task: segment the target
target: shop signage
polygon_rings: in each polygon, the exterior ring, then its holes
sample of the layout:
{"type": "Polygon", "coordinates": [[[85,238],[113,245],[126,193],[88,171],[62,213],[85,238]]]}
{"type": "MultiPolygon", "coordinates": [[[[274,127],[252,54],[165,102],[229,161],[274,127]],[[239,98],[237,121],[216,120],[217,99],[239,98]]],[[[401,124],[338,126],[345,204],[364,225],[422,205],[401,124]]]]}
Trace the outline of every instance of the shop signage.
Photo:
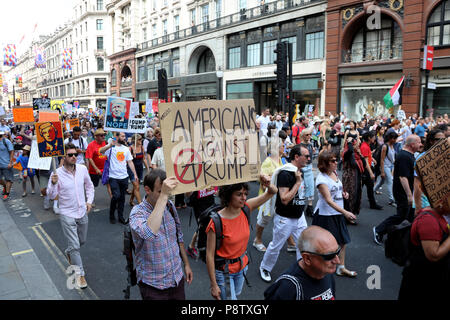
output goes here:
{"type": "Polygon", "coordinates": [[[423,67],[424,70],[432,70],[433,68],[433,61],[434,51],[434,47],[425,45],[424,48],[423,67]]]}
{"type": "Polygon", "coordinates": [[[430,89],[435,90],[436,88],[436,83],[430,82],[428,84],[428,89],[430,89]]]}

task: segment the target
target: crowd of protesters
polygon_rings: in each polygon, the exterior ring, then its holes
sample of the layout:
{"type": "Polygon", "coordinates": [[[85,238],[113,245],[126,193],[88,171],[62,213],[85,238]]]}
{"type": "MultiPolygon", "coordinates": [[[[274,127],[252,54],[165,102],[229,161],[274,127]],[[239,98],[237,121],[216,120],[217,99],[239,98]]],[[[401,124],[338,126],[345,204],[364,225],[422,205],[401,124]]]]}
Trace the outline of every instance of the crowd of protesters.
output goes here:
{"type": "MultiPolygon", "coordinates": [[[[272,282],[271,271],[285,242],[289,251],[296,252],[296,263],[264,292],[266,299],[335,299],[335,285],[331,274],[353,278],[358,275],[345,266],[345,250],[351,239],[346,224],[357,224],[365,185],[370,209],[381,210],[385,204],[394,207],[397,213],[373,228],[373,240],[381,246],[389,226],[407,219],[414,222],[412,244],[423,247],[427,267],[449,257],[448,210],[431,208],[419,185],[414,169],[415,160],[440,140],[450,136],[448,115],[421,118],[415,114],[406,119],[372,117],[365,115],[363,119],[347,119],[345,114],[318,116],[299,116],[291,128],[287,114],[277,113],[272,115],[269,108],[256,118],[261,164],[260,192],[256,198],[247,199],[249,187],[245,184],[219,187],[171,197],[170,192],[178,183],[165,175],[163,143],[157,114],[148,121],[148,131],[143,135],[104,131],[104,117],[96,113],[84,112],[62,117],[79,119],[80,125],[64,132],[67,155],[58,159],[58,172],[28,168],[32,141],[35,137],[34,126],[15,125],[12,120],[0,119],[0,183],[3,187],[3,200],[9,200],[14,177],[13,166],[20,164],[19,177],[22,183],[22,197],[27,196],[27,181],[30,181],[31,194],[41,193],[44,209],[50,209],[52,200],[54,213],[60,215],[61,224],[69,245],[65,252],[69,260],[80,267],[78,282],[81,288],[87,287],[79,249],[86,239],[88,211],[95,207],[94,190],[103,182],[110,198],[110,223],[116,223],[116,210],[119,223],[130,225],[136,250],[136,266],[138,282],[143,299],[184,299],[184,281],[191,283],[194,279],[188,257],[196,259],[200,256],[196,248],[197,232],[185,249],[177,210],[193,205],[196,218],[219,197],[224,207],[219,213],[224,226],[221,250],[215,250],[214,225],[208,226],[207,269],[211,285],[211,295],[216,299],[236,299],[242,289],[248,262],[246,255],[250,232],[244,211],[257,211],[256,235],[250,244],[264,254],[259,269],[262,280],[272,282]],[[272,241],[266,246],[262,241],[262,234],[272,219],[273,223],[272,241]],[[226,271],[217,267],[216,255],[233,262],[226,271]],[[423,208],[436,211],[436,219],[425,217],[416,222],[423,208]],[[127,193],[132,210],[128,222],[123,211],[127,193]],[[109,167],[109,180],[101,181],[106,162],[109,167]],[[376,199],[383,191],[388,195],[388,204],[376,199]],[[87,204],[77,208],[71,192],[77,193],[76,199],[87,204]],[[231,289],[224,286],[228,275],[232,281],[231,289]],[[302,295],[295,291],[299,283],[305,290],[302,295]],[[312,226],[307,226],[305,216],[312,217],[312,226]],[[140,190],[142,184],[146,195],[142,200],[140,190]],[[437,223],[436,227],[427,225],[437,223]]],[[[401,296],[406,297],[417,274],[418,269],[410,267],[404,275],[401,296]]],[[[421,288],[433,288],[437,280],[421,281],[421,288]]]]}

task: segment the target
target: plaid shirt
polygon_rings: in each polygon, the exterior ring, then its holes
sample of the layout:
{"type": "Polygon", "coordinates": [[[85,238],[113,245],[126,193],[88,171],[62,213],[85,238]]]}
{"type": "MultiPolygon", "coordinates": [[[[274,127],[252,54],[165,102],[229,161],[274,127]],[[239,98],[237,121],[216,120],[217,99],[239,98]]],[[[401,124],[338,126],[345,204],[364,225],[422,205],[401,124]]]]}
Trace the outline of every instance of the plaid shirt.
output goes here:
{"type": "Polygon", "coordinates": [[[147,223],[148,218],[153,210],[153,206],[144,199],[141,204],[134,207],[130,213],[129,222],[135,247],[135,258],[136,264],[137,280],[155,288],[162,290],[178,286],[183,277],[182,260],[180,256],[180,251],[178,243],[183,243],[183,236],[180,221],[174,205],[170,202],[167,205],[163,215],[161,226],[158,233],[154,234],[149,227],[147,223]],[[174,213],[175,221],[167,206],[172,205],[174,213]]]}

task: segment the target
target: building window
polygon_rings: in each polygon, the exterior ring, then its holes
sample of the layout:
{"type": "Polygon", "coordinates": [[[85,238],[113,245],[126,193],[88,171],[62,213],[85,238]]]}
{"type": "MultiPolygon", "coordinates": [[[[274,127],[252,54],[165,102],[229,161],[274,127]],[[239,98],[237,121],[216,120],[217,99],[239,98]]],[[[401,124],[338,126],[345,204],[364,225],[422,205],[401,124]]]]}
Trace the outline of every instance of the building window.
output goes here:
{"type": "Polygon", "coordinates": [[[178,59],[174,59],[173,62],[173,77],[177,77],[180,76],[180,60],[178,59]]]}
{"type": "Polygon", "coordinates": [[[324,32],[322,31],[318,32],[306,34],[306,59],[319,59],[323,58],[324,52],[324,32]]]}
{"type": "Polygon", "coordinates": [[[265,41],[263,44],[263,64],[273,64],[276,59],[276,55],[274,52],[274,51],[276,48],[277,40],[273,40],[271,41],[265,41]]]}
{"type": "Polygon", "coordinates": [[[297,37],[293,36],[295,37],[284,38],[280,41],[285,42],[287,42],[291,44],[292,44],[292,61],[296,61],[297,59],[297,37]]]}
{"type": "Polygon", "coordinates": [[[103,58],[97,58],[97,71],[104,71],[104,62],[103,58]]]}
{"type": "Polygon", "coordinates": [[[138,62],[138,82],[146,81],[147,79],[147,74],[145,60],[144,58],[140,58],[138,62]]]}
{"type": "Polygon", "coordinates": [[[106,93],[106,88],[107,90],[106,83],[106,79],[104,78],[96,78],[95,81],[95,92],[98,93],[106,93]]]}
{"type": "Polygon", "coordinates": [[[429,19],[427,23],[427,39],[426,44],[433,46],[441,46],[450,45],[450,0],[446,0],[436,7],[429,19]]]}
{"type": "Polygon", "coordinates": [[[216,0],[216,19],[220,18],[221,17],[222,7],[222,0],[216,0]]]}
{"type": "Polygon", "coordinates": [[[102,50],[104,49],[103,44],[103,37],[97,37],[97,50],[102,50]]]}
{"type": "Polygon", "coordinates": [[[103,9],[103,0],[97,0],[97,11],[102,11],[103,9]]]}
{"type": "Polygon", "coordinates": [[[195,9],[191,9],[190,12],[191,25],[193,26],[196,25],[196,9],[194,8],[195,9]]]}
{"type": "Polygon", "coordinates": [[[165,20],[163,20],[163,34],[165,37],[168,33],[167,26],[167,19],[165,20]]]}
{"type": "Polygon", "coordinates": [[[176,32],[179,31],[180,27],[179,24],[180,22],[179,15],[175,15],[177,16],[174,16],[174,27],[176,32]]]}
{"type": "Polygon", "coordinates": [[[353,39],[351,48],[343,56],[344,62],[355,62],[372,61],[394,59],[398,59],[402,57],[402,33],[400,28],[397,23],[389,18],[382,18],[381,23],[381,28],[377,30],[370,30],[365,27],[360,29],[356,34],[353,39]]]}
{"type": "Polygon", "coordinates": [[[247,65],[248,67],[260,65],[260,43],[255,43],[257,44],[252,44],[247,46],[247,65]]]}
{"type": "Polygon", "coordinates": [[[208,22],[209,18],[209,5],[207,4],[203,6],[202,7],[202,23],[204,23],[204,24],[208,22]]]}
{"type": "Polygon", "coordinates": [[[115,69],[112,69],[111,74],[111,86],[116,86],[117,84],[117,73],[115,69]]]}
{"type": "Polygon", "coordinates": [[[230,48],[228,51],[228,57],[229,69],[235,69],[240,67],[241,52],[241,48],[239,47],[235,47],[237,48],[230,48]]]}
{"type": "Polygon", "coordinates": [[[103,20],[101,19],[97,19],[96,22],[96,30],[103,30],[103,20]]]}

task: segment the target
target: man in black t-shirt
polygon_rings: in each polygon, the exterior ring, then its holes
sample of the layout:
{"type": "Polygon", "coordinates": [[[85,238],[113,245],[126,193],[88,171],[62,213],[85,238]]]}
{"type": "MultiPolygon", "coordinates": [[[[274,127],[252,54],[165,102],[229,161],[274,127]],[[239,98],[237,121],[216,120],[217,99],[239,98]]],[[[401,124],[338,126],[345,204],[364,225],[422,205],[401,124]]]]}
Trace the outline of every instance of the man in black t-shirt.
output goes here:
{"type": "Polygon", "coordinates": [[[317,226],[310,226],[303,231],[299,240],[299,249],[302,254],[302,259],[297,261],[272,284],[264,293],[265,300],[335,300],[335,282],[333,274],[336,270],[336,266],[340,263],[339,256],[340,248],[334,237],[329,231],[317,226]]]}
{"type": "MultiPolygon", "coordinates": [[[[290,163],[282,167],[276,176],[277,170],[274,174],[277,180],[276,184],[278,188],[275,205],[275,211],[270,214],[276,213],[273,220],[273,238],[266,250],[260,266],[260,275],[263,280],[267,282],[271,282],[271,272],[277,261],[279,253],[284,244],[291,234],[296,242],[301,233],[307,226],[303,213],[305,206],[305,199],[304,192],[305,186],[302,177],[301,169],[305,167],[311,155],[310,156],[308,149],[296,144],[291,150],[289,155],[290,163]]],[[[300,252],[297,248],[297,259],[300,259],[300,252]]]]}
{"type": "Polygon", "coordinates": [[[414,134],[407,137],[404,148],[396,155],[394,166],[393,189],[393,193],[397,206],[397,211],[396,215],[389,217],[376,227],[373,228],[374,241],[381,246],[383,238],[390,226],[393,226],[399,224],[406,219],[413,222],[414,212],[412,208],[414,181],[414,170],[415,160],[414,153],[418,151],[422,145],[420,137],[414,134]]]}

